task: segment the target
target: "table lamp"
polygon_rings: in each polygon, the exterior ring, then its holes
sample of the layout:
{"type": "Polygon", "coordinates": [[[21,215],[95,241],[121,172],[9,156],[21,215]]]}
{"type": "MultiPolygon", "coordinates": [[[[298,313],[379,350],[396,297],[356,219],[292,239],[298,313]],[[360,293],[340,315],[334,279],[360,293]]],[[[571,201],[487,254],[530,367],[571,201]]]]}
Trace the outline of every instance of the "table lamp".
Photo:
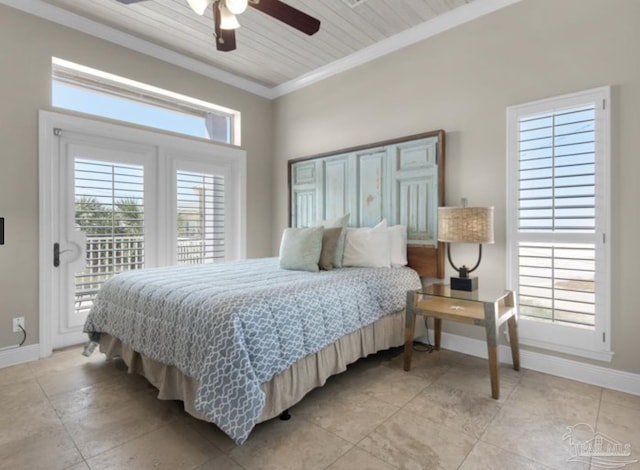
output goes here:
{"type": "Polygon", "coordinates": [[[458,272],[458,277],[450,277],[450,287],[455,290],[472,291],[478,289],[478,277],[469,277],[469,274],[478,268],[481,260],[483,243],[494,243],[493,215],[494,207],[438,207],[438,240],[447,243],[447,254],[450,265],[458,272]],[[479,253],[477,263],[471,269],[464,265],[459,268],[452,261],[450,249],[451,243],[479,243],[479,253]]]}

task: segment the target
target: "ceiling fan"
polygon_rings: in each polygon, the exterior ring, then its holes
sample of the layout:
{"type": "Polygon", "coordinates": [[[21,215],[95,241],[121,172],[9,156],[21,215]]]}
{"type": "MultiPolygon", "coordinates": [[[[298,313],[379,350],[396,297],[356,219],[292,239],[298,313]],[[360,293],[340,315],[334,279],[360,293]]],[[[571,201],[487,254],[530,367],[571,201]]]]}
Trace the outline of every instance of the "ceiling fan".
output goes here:
{"type": "MultiPolygon", "coordinates": [[[[236,17],[242,13],[250,6],[304,33],[308,35],[313,35],[319,30],[320,24],[319,20],[305,13],[278,0],[187,0],[188,4],[195,13],[203,15],[209,5],[213,4],[214,33],[216,44],[216,49],[220,51],[231,51],[236,49],[235,29],[241,27],[236,17]]],[[[120,3],[127,4],[137,3],[145,0],[115,0],[120,3]]]]}

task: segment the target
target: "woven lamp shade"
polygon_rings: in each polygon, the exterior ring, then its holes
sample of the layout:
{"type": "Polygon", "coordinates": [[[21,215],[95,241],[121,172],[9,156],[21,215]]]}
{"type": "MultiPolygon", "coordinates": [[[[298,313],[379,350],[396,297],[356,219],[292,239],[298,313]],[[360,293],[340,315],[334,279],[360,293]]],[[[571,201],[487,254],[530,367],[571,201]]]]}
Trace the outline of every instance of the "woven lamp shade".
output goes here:
{"type": "Polygon", "coordinates": [[[452,243],[494,243],[494,234],[493,221],[494,207],[438,207],[438,240],[443,242],[452,243]]]}

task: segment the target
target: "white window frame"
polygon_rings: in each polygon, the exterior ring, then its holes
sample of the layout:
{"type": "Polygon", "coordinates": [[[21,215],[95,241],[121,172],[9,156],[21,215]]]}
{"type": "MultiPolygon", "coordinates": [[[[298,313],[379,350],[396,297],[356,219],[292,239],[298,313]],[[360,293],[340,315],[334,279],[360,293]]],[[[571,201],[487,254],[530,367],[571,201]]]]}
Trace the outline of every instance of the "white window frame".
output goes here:
{"type": "MultiPolygon", "coordinates": [[[[610,107],[610,87],[607,86],[507,107],[507,278],[508,288],[517,291],[518,281],[518,243],[522,240],[530,241],[551,242],[553,237],[551,233],[527,233],[526,240],[518,229],[519,133],[519,119],[526,116],[558,111],[590,104],[595,104],[596,140],[595,170],[596,198],[595,238],[596,259],[595,328],[581,328],[540,321],[520,316],[519,335],[522,344],[603,361],[611,361],[613,354],[611,350],[610,251],[610,198],[610,128],[611,124],[610,107]]],[[[579,242],[584,241],[584,234],[576,234],[572,241],[579,242]]]]}
{"type": "Polygon", "coordinates": [[[67,85],[75,86],[82,89],[105,95],[111,95],[157,107],[201,117],[206,128],[213,125],[216,117],[229,118],[229,127],[228,138],[225,142],[215,139],[205,139],[214,142],[230,144],[237,146],[241,146],[241,113],[236,110],[157,87],[62,59],[52,56],[52,84],[56,82],[67,85]]]}

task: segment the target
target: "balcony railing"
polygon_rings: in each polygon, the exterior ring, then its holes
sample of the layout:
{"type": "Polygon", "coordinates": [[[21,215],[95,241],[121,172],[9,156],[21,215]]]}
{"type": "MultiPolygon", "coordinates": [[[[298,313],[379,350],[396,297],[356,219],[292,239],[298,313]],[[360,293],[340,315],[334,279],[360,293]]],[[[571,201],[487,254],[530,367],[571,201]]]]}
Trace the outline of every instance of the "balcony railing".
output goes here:
{"type": "MultiPolygon", "coordinates": [[[[119,273],[145,268],[145,244],[143,235],[112,235],[108,236],[86,236],[86,268],[81,272],[75,273],[75,313],[87,313],[91,307],[94,297],[104,282],[119,273]]],[[[208,261],[206,244],[204,240],[191,238],[177,238],[177,264],[201,264],[208,261]]]]}

